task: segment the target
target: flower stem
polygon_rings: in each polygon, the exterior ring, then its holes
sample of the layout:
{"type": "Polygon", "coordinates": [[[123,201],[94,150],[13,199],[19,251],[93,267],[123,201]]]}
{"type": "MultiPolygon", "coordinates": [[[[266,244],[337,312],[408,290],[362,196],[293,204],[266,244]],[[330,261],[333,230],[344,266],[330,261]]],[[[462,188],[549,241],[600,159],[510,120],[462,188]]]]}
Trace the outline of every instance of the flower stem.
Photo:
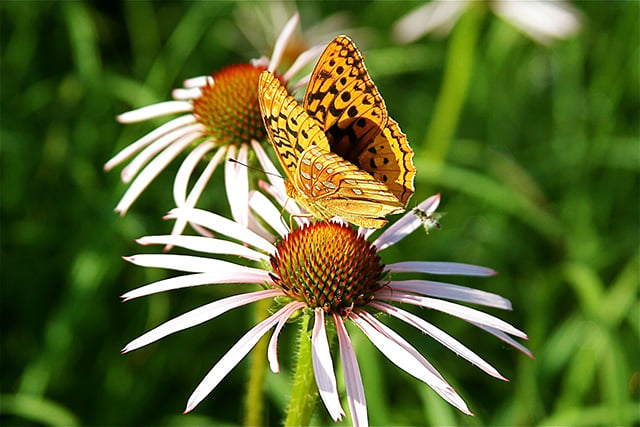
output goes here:
{"type": "Polygon", "coordinates": [[[303,314],[299,338],[298,356],[289,405],[288,412],[284,424],[286,426],[307,426],[309,425],[317,397],[317,392],[316,388],[312,362],[310,328],[311,313],[303,314]]]}
{"type": "Polygon", "coordinates": [[[438,171],[446,159],[450,141],[456,129],[462,107],[466,98],[467,90],[474,64],[474,50],[479,34],[483,17],[485,12],[485,6],[479,2],[471,2],[471,6],[463,15],[454,28],[451,37],[444,72],[443,82],[434,107],[423,145],[428,159],[433,162],[438,171]]]}
{"type": "MultiPolygon", "coordinates": [[[[267,367],[267,358],[268,336],[264,335],[258,342],[253,351],[245,400],[245,414],[244,425],[249,426],[265,425],[264,412],[264,380],[267,367]]],[[[269,298],[258,302],[256,306],[256,314],[255,312],[256,323],[268,318],[272,302],[269,298]]]]}

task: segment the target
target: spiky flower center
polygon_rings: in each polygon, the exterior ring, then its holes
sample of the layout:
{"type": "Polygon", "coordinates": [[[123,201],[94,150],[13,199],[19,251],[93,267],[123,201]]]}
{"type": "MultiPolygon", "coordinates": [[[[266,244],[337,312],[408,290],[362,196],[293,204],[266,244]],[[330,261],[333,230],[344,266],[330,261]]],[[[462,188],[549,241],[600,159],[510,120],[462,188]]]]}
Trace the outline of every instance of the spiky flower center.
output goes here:
{"type": "Polygon", "coordinates": [[[257,67],[248,63],[232,65],[224,68],[212,75],[214,82],[201,88],[202,95],[194,100],[194,114],[199,122],[205,126],[208,134],[214,138],[218,144],[222,145],[248,142],[252,139],[261,140],[265,135],[264,129],[261,118],[258,97],[258,80],[260,73],[266,69],[265,67],[257,67]]]}
{"type": "Polygon", "coordinates": [[[323,221],[296,228],[278,244],[276,253],[271,257],[274,279],[277,285],[292,299],[305,302],[309,307],[315,308],[319,307],[328,312],[333,312],[344,315],[355,306],[365,305],[373,299],[373,293],[384,285],[380,283],[384,266],[376,252],[376,248],[350,227],[333,222],[323,221]]]}

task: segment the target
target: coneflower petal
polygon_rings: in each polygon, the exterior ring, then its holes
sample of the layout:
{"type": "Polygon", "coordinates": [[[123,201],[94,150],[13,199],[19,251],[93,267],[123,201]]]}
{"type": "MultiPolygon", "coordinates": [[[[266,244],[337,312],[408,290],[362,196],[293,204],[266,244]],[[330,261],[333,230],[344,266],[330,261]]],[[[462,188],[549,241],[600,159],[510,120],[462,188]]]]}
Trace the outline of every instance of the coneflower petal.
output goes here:
{"type": "Polygon", "coordinates": [[[173,219],[183,216],[190,222],[200,225],[220,234],[236,239],[271,254],[275,252],[275,247],[267,240],[248,229],[239,225],[235,222],[214,213],[199,209],[175,208],[170,211],[164,218],[173,219]]]}
{"type": "Polygon", "coordinates": [[[411,292],[433,297],[442,298],[466,302],[508,310],[512,310],[512,306],[509,300],[499,295],[467,287],[434,281],[416,280],[408,280],[404,281],[392,281],[387,285],[392,289],[411,292]]]}
{"type": "MultiPolygon", "coordinates": [[[[263,321],[254,327],[241,338],[215,365],[196,388],[190,397],[186,406],[185,413],[189,412],[195,408],[244,357],[255,345],[264,334],[278,322],[283,317],[288,317],[288,313],[287,306],[263,321]]],[[[260,291],[263,292],[274,292],[272,291],[260,291]]]]}
{"type": "Polygon", "coordinates": [[[341,406],[337,388],[337,384],[326,332],[324,318],[324,311],[320,308],[315,308],[315,319],[312,337],[312,360],[314,373],[320,396],[332,419],[335,421],[341,420],[345,414],[341,406]]]}
{"type": "Polygon", "coordinates": [[[367,426],[368,422],[367,405],[359,367],[355,353],[342,319],[334,312],[333,317],[336,328],[339,343],[340,355],[343,367],[343,371],[347,395],[347,399],[354,427],[367,426]]]}
{"type": "Polygon", "coordinates": [[[212,319],[230,310],[262,299],[271,298],[282,295],[282,291],[275,289],[270,289],[243,294],[225,298],[202,306],[174,318],[151,330],[129,343],[122,351],[124,353],[129,352],[149,344],[176,332],[195,326],[212,319]]]}
{"type": "Polygon", "coordinates": [[[382,302],[375,301],[369,304],[379,309],[383,312],[387,313],[411,325],[427,334],[458,355],[459,355],[478,367],[489,375],[502,380],[507,380],[495,368],[481,358],[471,350],[451,336],[435,326],[416,316],[399,308],[382,302]]]}

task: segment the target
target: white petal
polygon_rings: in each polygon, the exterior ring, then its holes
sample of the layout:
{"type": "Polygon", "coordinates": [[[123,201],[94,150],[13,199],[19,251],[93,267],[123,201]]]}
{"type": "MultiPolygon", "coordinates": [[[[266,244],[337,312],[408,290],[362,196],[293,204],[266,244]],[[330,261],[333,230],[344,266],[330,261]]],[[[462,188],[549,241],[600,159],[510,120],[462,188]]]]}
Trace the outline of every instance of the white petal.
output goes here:
{"type": "Polygon", "coordinates": [[[320,396],[332,419],[335,421],[341,420],[345,414],[341,406],[337,389],[337,385],[333,365],[326,333],[324,318],[324,311],[319,308],[315,308],[315,319],[312,337],[312,360],[314,373],[320,396]]]}
{"type": "Polygon", "coordinates": [[[211,86],[214,84],[214,80],[212,76],[208,75],[209,76],[200,76],[188,79],[183,82],[183,86],[188,89],[191,88],[199,88],[207,85],[211,86]]]}
{"type": "Polygon", "coordinates": [[[410,262],[400,262],[386,265],[386,269],[393,273],[412,272],[432,274],[449,275],[480,276],[491,276],[497,274],[495,270],[485,267],[461,263],[445,262],[435,262],[414,261],[410,262]]]}
{"type": "Polygon", "coordinates": [[[104,165],[104,169],[108,171],[128,158],[146,146],[160,137],[174,130],[196,122],[195,116],[188,114],[174,119],[160,126],[126,147],[104,165]]]}
{"type": "Polygon", "coordinates": [[[270,242],[248,229],[241,226],[235,222],[214,213],[199,209],[175,208],[168,213],[165,218],[174,219],[183,216],[189,221],[207,228],[213,231],[243,242],[262,250],[267,253],[272,254],[275,252],[275,248],[270,242]]]}
{"type": "Polygon", "coordinates": [[[256,141],[257,140],[252,140],[251,143],[256,156],[270,183],[280,189],[282,194],[285,194],[284,180],[264,149],[261,144],[256,141]]]}
{"type": "Polygon", "coordinates": [[[225,164],[225,184],[227,195],[234,220],[242,226],[247,227],[248,223],[248,169],[246,165],[248,157],[248,148],[247,144],[242,144],[236,156],[236,146],[230,146],[227,153],[228,157],[238,161],[242,164],[227,161],[225,164]]]}
{"type": "Polygon", "coordinates": [[[530,350],[513,339],[504,333],[493,328],[480,324],[474,323],[474,325],[486,331],[519,350],[531,358],[535,358],[534,357],[530,350]]]}
{"type": "Polygon", "coordinates": [[[555,39],[564,39],[573,35],[580,29],[580,21],[578,12],[567,3],[562,1],[526,1],[500,0],[493,3],[495,13],[518,28],[533,39],[543,44],[549,44],[555,39]]]}
{"type": "MultiPolygon", "coordinates": [[[[373,328],[374,332],[380,335],[394,344],[397,348],[402,350],[400,354],[405,353],[410,356],[410,360],[415,360],[418,364],[422,366],[427,374],[426,378],[433,381],[429,383],[420,377],[416,377],[425,382],[445,400],[463,412],[469,415],[473,415],[469,410],[464,401],[444,379],[440,374],[418,351],[399,335],[394,331],[385,325],[368,312],[361,310],[356,310],[357,314],[367,323],[373,328]]],[[[398,367],[413,375],[409,370],[408,372],[404,363],[398,367]]],[[[400,360],[403,360],[401,355],[400,360]]]]}
{"type": "Polygon", "coordinates": [[[159,138],[139,153],[136,156],[121,172],[121,178],[123,182],[127,183],[131,181],[142,167],[144,167],[155,155],[178,141],[187,135],[192,135],[192,142],[201,137],[203,128],[200,123],[196,123],[173,130],[159,138]]]}
{"type": "Polygon", "coordinates": [[[127,190],[114,210],[124,215],[131,205],[150,183],[177,155],[192,143],[198,134],[196,133],[190,133],[176,141],[152,160],[136,178],[127,190]]]}
{"type": "Polygon", "coordinates": [[[172,90],[172,97],[176,100],[194,100],[202,96],[202,90],[199,88],[177,88],[172,90]]]}
{"type": "Polygon", "coordinates": [[[182,207],[186,201],[188,184],[193,171],[197,165],[208,152],[215,148],[215,144],[210,141],[206,141],[199,144],[189,154],[182,163],[177,173],[174,181],[173,192],[174,201],[177,207],[182,207]]]}
{"type": "Polygon", "coordinates": [[[427,334],[455,353],[461,356],[488,374],[498,379],[506,380],[495,368],[481,358],[471,350],[445,332],[422,319],[410,313],[388,304],[380,302],[374,301],[369,305],[404,321],[427,334]]]}
{"type": "MultiPolygon", "coordinates": [[[[379,252],[396,243],[401,240],[421,225],[421,220],[414,215],[412,211],[409,211],[400,219],[385,230],[373,243],[379,252]]],[[[421,202],[416,208],[426,211],[429,214],[434,213],[440,203],[440,194],[438,193],[421,202]]]]}
{"type": "Polygon", "coordinates": [[[253,191],[250,196],[249,203],[254,212],[258,215],[282,237],[283,237],[289,232],[288,228],[284,222],[280,211],[268,198],[258,191],[253,191]]]}
{"type": "Polygon", "coordinates": [[[467,302],[504,309],[511,311],[512,307],[509,300],[499,295],[467,287],[439,282],[420,280],[407,280],[405,281],[391,281],[388,286],[395,290],[406,291],[434,297],[467,302]]]}
{"type": "Polygon", "coordinates": [[[348,402],[353,424],[356,427],[368,425],[368,418],[366,400],[360,371],[354,349],[352,345],[341,317],[334,313],[333,317],[336,328],[339,344],[341,358],[348,402]]]}
{"type": "Polygon", "coordinates": [[[283,76],[284,81],[287,82],[299,71],[305,66],[311,62],[315,62],[320,55],[324,50],[327,46],[324,44],[319,44],[303,52],[297,57],[295,61],[283,76]]]}
{"type": "Polygon", "coordinates": [[[282,295],[282,291],[275,289],[269,289],[230,297],[204,305],[168,321],[144,334],[131,342],[121,351],[125,353],[129,352],[149,344],[171,334],[197,325],[212,319],[234,308],[254,302],[262,299],[271,298],[282,295]]]}
{"type": "Polygon", "coordinates": [[[276,41],[270,61],[269,67],[269,71],[273,73],[277,68],[288,43],[295,29],[299,22],[299,13],[296,12],[289,20],[285,25],[279,35],[276,41]]]}
{"type": "Polygon", "coordinates": [[[386,334],[381,333],[379,323],[376,319],[376,327],[369,323],[372,319],[363,310],[353,310],[348,316],[365,334],[374,345],[392,362],[405,371],[435,388],[445,389],[446,388],[451,388],[441,375],[435,373],[427,368],[410,352],[403,346],[386,334]]]}
{"type": "MultiPolygon", "coordinates": [[[[218,165],[223,158],[226,152],[226,146],[221,146],[208,163],[204,170],[194,185],[188,196],[186,194],[188,184],[193,168],[189,172],[189,176],[182,177],[180,174],[184,168],[181,167],[174,182],[174,199],[176,206],[186,208],[193,208],[201,195],[218,165]],[[180,178],[180,185],[178,182],[180,178]]],[[[175,223],[171,235],[177,235],[183,232],[187,222],[185,218],[178,218],[175,223]]],[[[169,244],[164,250],[168,250],[171,248],[169,244]]],[[[199,145],[194,151],[200,147],[199,145]]],[[[199,230],[200,234],[204,234],[199,230]]]]}
{"type": "Polygon", "coordinates": [[[174,277],[151,283],[145,286],[140,287],[124,294],[121,297],[124,301],[161,292],[189,287],[217,284],[246,283],[260,283],[271,282],[268,272],[261,270],[254,269],[254,271],[238,272],[216,272],[198,273],[174,277]]]}
{"type": "Polygon", "coordinates": [[[193,107],[190,102],[182,101],[166,101],[159,103],[150,105],[123,113],[117,116],[117,120],[122,123],[133,123],[148,120],[154,118],[172,114],[188,112],[192,111],[193,107]]]}
{"type": "Polygon", "coordinates": [[[281,317],[271,338],[268,347],[268,359],[272,372],[279,373],[279,364],[277,354],[277,344],[280,331],[286,323],[291,315],[298,310],[304,308],[306,304],[302,302],[291,302],[284,307],[288,309],[281,317]]]}
{"type": "Polygon", "coordinates": [[[469,322],[482,324],[505,332],[520,338],[527,338],[526,334],[507,323],[491,315],[479,311],[475,309],[446,301],[404,293],[404,292],[391,290],[383,288],[376,292],[376,297],[380,299],[390,300],[412,304],[441,311],[469,322]]]}
{"type": "Polygon", "coordinates": [[[394,39],[401,43],[409,43],[414,41],[426,34],[433,31],[444,32],[448,32],[453,26],[462,12],[467,7],[468,1],[447,1],[437,0],[426,4],[418,8],[401,18],[393,27],[393,35],[394,39]]]}
{"type": "Polygon", "coordinates": [[[234,255],[255,261],[268,260],[269,257],[261,253],[234,242],[198,236],[187,236],[179,235],[175,236],[169,235],[159,235],[157,236],[148,236],[138,239],[136,242],[142,245],[157,244],[176,246],[196,251],[214,254],[221,254],[234,255]]]}
{"type": "Polygon", "coordinates": [[[267,331],[283,317],[287,315],[287,306],[257,325],[244,335],[218,362],[209,372],[193,392],[188,401],[185,413],[190,412],[211,392],[228,373],[232,369],[237,365],[267,331]]]}
{"type": "Polygon", "coordinates": [[[187,255],[167,254],[140,254],[122,258],[139,266],[161,268],[188,272],[207,273],[227,273],[240,275],[246,273],[258,272],[263,270],[236,264],[226,261],[208,258],[187,255]]]}

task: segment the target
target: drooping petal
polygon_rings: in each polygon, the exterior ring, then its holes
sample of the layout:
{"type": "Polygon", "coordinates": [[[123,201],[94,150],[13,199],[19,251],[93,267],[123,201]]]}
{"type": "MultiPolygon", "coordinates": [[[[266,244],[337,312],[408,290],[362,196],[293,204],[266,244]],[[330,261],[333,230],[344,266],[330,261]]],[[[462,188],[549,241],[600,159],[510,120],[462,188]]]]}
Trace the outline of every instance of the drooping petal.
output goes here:
{"type": "Polygon", "coordinates": [[[114,210],[123,216],[131,205],[150,183],[173,159],[196,139],[199,134],[198,132],[190,132],[179,139],[152,160],[140,173],[129,187],[114,210]]]}
{"type": "Polygon", "coordinates": [[[466,414],[473,415],[462,399],[431,364],[414,348],[399,335],[367,312],[362,310],[353,310],[349,316],[365,333],[376,347],[395,364],[405,371],[426,383],[445,400],[466,414]]]}
{"type": "Polygon", "coordinates": [[[189,236],[179,235],[175,236],[167,235],[160,235],[158,236],[147,236],[137,239],[137,243],[143,245],[160,244],[176,246],[200,252],[215,254],[221,254],[234,255],[255,261],[268,260],[268,256],[240,244],[229,241],[198,236],[189,236]]]}
{"type": "MultiPolygon", "coordinates": [[[[421,221],[411,210],[393,224],[386,229],[372,244],[378,248],[378,253],[401,240],[421,225],[421,221]]],[[[421,202],[416,208],[424,211],[428,214],[434,213],[440,203],[440,194],[438,193],[421,202]]]]}
{"type": "Polygon", "coordinates": [[[267,178],[271,184],[280,188],[283,194],[285,193],[284,180],[281,176],[280,173],[269,157],[260,143],[252,139],[251,143],[252,147],[261,166],[264,171],[267,178]]]}
{"type": "Polygon", "coordinates": [[[122,351],[124,353],[129,352],[149,344],[176,332],[192,327],[212,319],[234,308],[254,302],[259,300],[283,295],[282,291],[277,289],[270,289],[237,295],[213,302],[197,308],[170,320],[151,330],[129,343],[122,351]]]}
{"type": "Polygon", "coordinates": [[[411,292],[433,297],[466,302],[499,308],[511,311],[512,307],[509,300],[499,295],[475,289],[457,285],[433,281],[417,280],[407,280],[405,281],[392,281],[387,285],[392,289],[411,292]]]}
{"type": "Polygon", "coordinates": [[[271,58],[269,62],[269,66],[268,70],[272,73],[276,70],[279,64],[286,47],[295,29],[299,22],[299,14],[297,11],[289,20],[285,25],[281,31],[276,41],[271,58]]]}
{"type": "Polygon", "coordinates": [[[493,335],[522,352],[528,356],[533,359],[534,357],[530,350],[526,347],[516,341],[505,333],[498,330],[481,324],[473,323],[476,326],[488,332],[493,335]]]}
{"type": "Polygon", "coordinates": [[[386,265],[386,269],[394,273],[410,272],[445,275],[483,276],[491,276],[498,273],[491,268],[467,264],[450,262],[408,261],[410,262],[400,262],[386,265]]]}
{"type": "Polygon", "coordinates": [[[196,122],[195,116],[188,114],[174,119],[160,126],[126,147],[113,157],[103,166],[106,171],[110,171],[113,167],[121,163],[140,150],[162,136],[174,130],[196,122]]]}
{"type": "Polygon", "coordinates": [[[196,388],[190,397],[186,406],[185,413],[189,412],[195,408],[244,357],[255,345],[264,334],[285,316],[288,317],[287,305],[284,308],[255,326],[240,339],[215,365],[196,388]]]}
{"type": "MultiPolygon", "coordinates": [[[[186,159],[181,167],[174,182],[174,199],[176,206],[186,208],[194,208],[196,203],[221,160],[223,159],[226,152],[226,147],[224,146],[219,148],[215,154],[208,163],[204,170],[194,185],[188,196],[186,194],[188,183],[190,179],[190,175],[193,169],[189,170],[189,175],[183,178],[180,174],[185,167],[186,159]]],[[[182,234],[187,223],[187,219],[182,217],[177,219],[173,227],[171,234],[176,235],[182,234]]],[[[213,237],[201,227],[194,225],[194,228],[201,234],[209,237],[213,237]]],[[[171,245],[168,245],[165,250],[171,249],[171,245]]],[[[197,146],[191,154],[201,147],[197,146]]]]}
{"type": "Polygon", "coordinates": [[[198,273],[178,276],[154,282],[125,293],[121,297],[123,301],[127,301],[136,298],[162,292],[183,288],[215,284],[252,283],[260,284],[271,280],[265,270],[261,275],[260,270],[254,269],[254,271],[240,272],[232,272],[198,273]]]}
{"type": "Polygon", "coordinates": [[[396,341],[392,339],[387,335],[380,332],[378,328],[369,323],[370,319],[366,312],[359,310],[353,310],[348,316],[365,334],[374,345],[392,362],[405,371],[435,388],[442,389],[451,388],[441,375],[437,374],[430,370],[426,369],[424,365],[417,360],[417,358],[396,341]]]}
{"type": "Polygon", "coordinates": [[[359,367],[353,346],[352,345],[341,317],[333,312],[333,317],[336,328],[339,344],[341,361],[342,361],[344,377],[347,395],[347,399],[354,427],[364,426],[368,426],[368,418],[366,400],[359,367]]]}
{"type": "Polygon", "coordinates": [[[475,309],[446,301],[420,296],[399,291],[393,291],[388,289],[382,288],[375,295],[380,299],[391,300],[416,305],[441,311],[469,322],[482,324],[502,331],[515,336],[526,339],[528,335],[509,324],[493,316],[475,309]]]}
{"type": "Polygon", "coordinates": [[[326,44],[320,44],[315,46],[314,46],[301,53],[283,76],[284,81],[286,82],[290,81],[293,76],[305,66],[311,62],[316,60],[326,47],[326,44]]]}
{"type": "Polygon", "coordinates": [[[345,414],[341,406],[337,389],[337,385],[325,327],[324,316],[324,311],[320,308],[315,308],[315,321],[312,336],[312,360],[314,373],[320,396],[332,419],[335,421],[341,420],[345,414]]]}
{"type": "Polygon", "coordinates": [[[139,266],[161,268],[188,272],[205,273],[210,272],[222,273],[227,272],[231,274],[239,274],[251,273],[255,271],[265,271],[258,269],[245,266],[226,261],[189,255],[167,254],[139,254],[123,258],[128,261],[139,266]]]}
{"type": "Polygon", "coordinates": [[[275,247],[267,240],[248,229],[241,226],[235,222],[214,213],[199,209],[175,208],[170,211],[164,218],[173,219],[183,216],[190,222],[200,225],[218,233],[243,242],[262,250],[270,254],[275,253],[275,247]]]}
{"type": "Polygon", "coordinates": [[[234,220],[243,227],[247,227],[248,223],[248,194],[249,190],[248,181],[248,171],[246,166],[248,157],[248,148],[247,144],[241,144],[236,156],[236,147],[232,145],[228,148],[227,154],[229,158],[233,159],[241,163],[231,162],[225,162],[225,184],[227,196],[234,220]]]}
{"type": "Polygon", "coordinates": [[[197,123],[193,123],[173,130],[165,134],[154,141],[137,154],[133,160],[121,171],[121,180],[125,183],[129,183],[138,173],[155,156],[187,135],[193,135],[193,141],[200,137],[203,128],[201,124],[197,123]]]}
{"type": "Polygon", "coordinates": [[[146,106],[130,111],[121,114],[117,116],[117,120],[121,123],[133,123],[148,120],[154,118],[172,114],[189,112],[193,110],[193,106],[190,102],[182,101],[166,101],[146,106]]]}
{"type": "MultiPolygon", "coordinates": [[[[174,181],[173,192],[174,201],[177,207],[183,207],[186,201],[188,185],[192,174],[198,164],[208,152],[215,148],[215,144],[211,141],[204,141],[192,150],[183,161],[177,173],[174,181]]],[[[222,150],[218,150],[219,153],[222,150]]]]}
{"type": "Polygon", "coordinates": [[[373,301],[370,305],[403,321],[411,325],[427,334],[458,355],[459,355],[478,367],[489,375],[507,381],[495,368],[481,358],[471,350],[445,332],[422,319],[410,313],[388,304],[376,301],[373,301]]]}
{"type": "Polygon", "coordinates": [[[284,221],[281,213],[269,199],[261,193],[256,191],[252,191],[249,200],[249,204],[252,210],[258,215],[282,237],[284,237],[289,231],[284,221]]]}
{"type": "Polygon", "coordinates": [[[302,302],[291,302],[284,307],[288,309],[288,311],[282,315],[271,337],[268,347],[268,359],[272,372],[279,373],[279,365],[277,353],[277,345],[279,334],[281,330],[288,320],[290,316],[298,310],[304,308],[306,304],[302,302]]]}

